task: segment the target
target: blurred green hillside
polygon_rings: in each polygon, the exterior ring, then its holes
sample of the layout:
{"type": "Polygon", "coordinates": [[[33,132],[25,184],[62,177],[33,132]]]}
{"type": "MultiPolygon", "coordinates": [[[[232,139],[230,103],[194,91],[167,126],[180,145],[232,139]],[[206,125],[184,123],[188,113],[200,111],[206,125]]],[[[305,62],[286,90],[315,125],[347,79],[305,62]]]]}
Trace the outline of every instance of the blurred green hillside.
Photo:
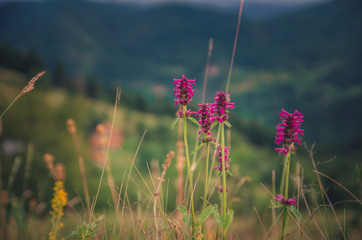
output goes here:
{"type": "MultiPolygon", "coordinates": [[[[124,132],[124,153],[118,149],[111,153],[115,174],[120,181],[128,155],[131,159],[146,128],[147,133],[137,158],[137,165],[143,173],[147,173],[146,163],[154,159],[162,161],[168,150],[175,150],[176,132],[168,129],[176,110],[172,105],[172,77],[178,77],[183,73],[189,77],[198,79],[195,104],[200,99],[201,85],[206,58],[209,38],[215,39],[206,100],[211,102],[216,90],[224,89],[233,42],[237,16],[230,13],[180,6],[162,6],[146,9],[141,9],[126,5],[100,4],[81,1],[51,1],[33,3],[8,3],[0,6],[0,109],[4,109],[34,74],[44,69],[48,71],[44,79],[40,80],[35,91],[21,98],[4,117],[2,141],[14,141],[22,146],[18,154],[4,154],[4,172],[9,173],[15,155],[20,154],[24,160],[28,143],[34,144],[35,156],[33,175],[38,176],[28,185],[35,189],[39,181],[48,184],[45,188],[51,188],[41,156],[46,152],[54,153],[56,159],[67,164],[69,188],[82,189],[76,157],[70,134],[66,130],[65,121],[69,118],[75,118],[84,156],[90,163],[89,138],[96,125],[104,121],[110,121],[116,86],[122,87],[122,98],[116,125],[124,132]]],[[[232,144],[233,164],[237,164],[241,174],[251,176],[255,186],[261,181],[270,182],[271,169],[280,169],[281,157],[274,152],[274,127],[279,120],[278,112],[284,107],[287,111],[299,110],[305,114],[305,142],[317,144],[319,161],[323,162],[336,157],[332,163],[320,165],[329,175],[338,180],[354,189],[359,189],[356,179],[355,168],[362,155],[362,128],[360,124],[362,96],[362,70],[359,66],[362,54],[361,2],[357,0],[344,1],[334,1],[282,17],[257,21],[243,18],[241,26],[234,70],[231,83],[232,99],[237,106],[232,116],[232,144]],[[341,169],[354,174],[346,176],[341,169]]],[[[93,178],[91,185],[95,188],[101,171],[91,162],[88,166],[93,178]]],[[[302,149],[297,156],[305,160],[305,153],[302,149]]],[[[341,190],[331,189],[337,198],[341,190]]],[[[303,165],[308,169],[309,161],[303,161],[303,165]]],[[[7,182],[7,176],[3,174],[3,181],[7,182]]],[[[103,204],[110,198],[104,197],[103,204]]]]}
{"type": "MultiPolygon", "coordinates": [[[[160,6],[143,9],[131,5],[113,4],[104,4],[82,1],[48,1],[44,2],[18,3],[0,5],[0,43],[12,45],[25,51],[31,47],[43,58],[48,70],[55,72],[60,64],[75,76],[80,85],[95,78],[100,80],[112,87],[117,86],[149,96],[163,94],[171,98],[171,93],[167,89],[172,77],[183,74],[202,80],[209,38],[214,38],[214,49],[211,61],[213,70],[210,74],[207,101],[211,100],[215,91],[224,88],[233,42],[237,16],[232,13],[222,12],[215,9],[194,8],[180,5],[160,6]]],[[[340,1],[336,0],[284,16],[263,20],[249,20],[243,17],[232,82],[232,92],[240,113],[245,117],[261,119],[266,125],[273,126],[278,122],[274,114],[282,108],[292,111],[297,108],[306,115],[305,125],[308,142],[317,142],[325,148],[333,149],[332,155],[357,150],[362,142],[361,135],[362,129],[359,123],[362,113],[359,106],[362,100],[362,71],[359,65],[362,54],[361,3],[357,0],[340,1]]],[[[7,65],[5,58],[0,58],[0,65],[7,65]]],[[[6,50],[10,45],[2,45],[6,50]]],[[[201,83],[197,91],[201,91],[201,83]]]]}
{"type": "MultiPolygon", "coordinates": [[[[24,180],[23,173],[28,152],[28,144],[32,145],[34,149],[34,157],[30,181],[26,184],[35,194],[39,192],[39,187],[45,193],[49,192],[52,186],[51,176],[48,172],[42,158],[44,153],[52,153],[57,161],[65,164],[67,171],[67,178],[66,182],[71,198],[76,197],[77,192],[73,190],[82,188],[77,158],[74,145],[65,123],[68,118],[72,118],[76,121],[77,133],[81,143],[81,151],[85,158],[90,187],[94,196],[101,170],[91,156],[90,151],[90,138],[97,124],[111,121],[113,112],[113,104],[100,100],[92,99],[79,92],[73,93],[61,88],[53,88],[45,90],[40,87],[20,98],[3,118],[3,131],[0,137],[1,149],[2,183],[6,186],[16,156],[20,156],[23,162],[16,177],[16,187],[12,191],[19,195],[23,191],[22,187],[24,180]]],[[[148,172],[147,167],[153,159],[162,162],[167,152],[171,150],[176,151],[177,130],[170,130],[169,126],[173,120],[174,113],[154,113],[141,111],[123,102],[127,95],[121,97],[121,103],[117,111],[115,126],[122,132],[123,144],[111,150],[110,160],[113,174],[117,183],[121,182],[123,174],[129,170],[131,160],[135,153],[144,131],[148,130],[136,158],[136,166],[147,179],[148,172]]],[[[232,113],[233,118],[231,122],[234,126],[231,136],[233,160],[233,168],[235,172],[235,181],[244,176],[251,177],[252,185],[258,186],[259,182],[270,182],[271,170],[281,168],[281,157],[273,151],[273,143],[268,141],[273,138],[273,133],[259,122],[255,121],[247,121],[232,113]]],[[[0,109],[3,110],[26,84],[25,74],[20,72],[0,67],[0,109]]],[[[104,206],[110,199],[110,191],[104,187],[100,199],[100,206],[104,206]]],[[[195,139],[197,131],[195,127],[190,127],[190,147],[194,148],[195,139]]],[[[177,173],[174,162],[168,173],[172,184],[177,173]]],[[[132,180],[139,186],[141,192],[145,187],[140,180],[136,178],[132,180]]],[[[170,199],[174,198],[176,189],[170,188],[170,199]]],[[[38,81],[49,81],[49,75],[38,81]]],[[[131,196],[135,197],[138,191],[131,191],[131,196]]],[[[52,196],[48,195],[42,197],[48,200],[52,196]]],[[[251,202],[252,195],[248,194],[248,198],[251,202]]],[[[256,188],[248,191],[254,192],[256,188]]],[[[299,159],[303,159],[302,153],[299,159]]]]}

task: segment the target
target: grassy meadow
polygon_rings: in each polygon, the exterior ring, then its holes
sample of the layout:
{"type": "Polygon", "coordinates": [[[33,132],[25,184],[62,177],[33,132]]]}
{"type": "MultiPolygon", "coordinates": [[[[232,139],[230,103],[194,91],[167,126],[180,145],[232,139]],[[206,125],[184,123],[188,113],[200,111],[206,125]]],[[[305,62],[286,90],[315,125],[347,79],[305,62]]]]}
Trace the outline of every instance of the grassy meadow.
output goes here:
{"type": "MultiPolygon", "coordinates": [[[[0,25],[4,34],[0,38],[0,161],[0,240],[115,239],[233,239],[360,240],[362,235],[362,213],[361,138],[360,115],[361,91],[359,58],[361,30],[348,35],[359,20],[356,0],[349,2],[335,1],[286,17],[277,17],[267,22],[243,20],[238,46],[238,31],[233,45],[236,15],[205,9],[171,6],[143,10],[118,7],[106,4],[67,1],[62,10],[60,0],[41,3],[19,3],[0,6],[0,25]],[[320,19],[319,12],[331,16],[338,15],[344,9],[350,10],[352,17],[340,19],[340,26],[320,19]],[[30,32],[34,23],[26,20],[29,13],[26,6],[33,6],[35,23],[43,25],[30,32]],[[64,40],[55,48],[43,35],[46,31],[48,37],[64,40]],[[40,50],[16,48],[27,40],[40,50]],[[310,19],[311,28],[294,28],[306,18],[310,19]],[[191,32],[183,36],[171,30],[177,27],[191,32]],[[116,31],[107,27],[115,22],[124,24],[116,31]],[[330,39],[335,27],[344,33],[330,39]],[[67,6],[71,10],[65,22],[63,12],[67,6]],[[316,39],[306,31],[321,31],[316,39]],[[70,61],[59,61],[63,53],[70,61]],[[184,19],[179,15],[180,8],[188,18],[184,19]],[[285,36],[285,30],[291,26],[290,36],[285,36]],[[211,36],[215,32],[216,36],[213,49],[211,36]],[[44,25],[44,11],[50,22],[44,25]],[[17,37],[21,28],[25,37],[17,37]],[[91,21],[91,27],[80,28],[91,21]],[[208,40],[209,45],[208,56],[205,45],[208,40]],[[163,25],[165,15],[170,20],[163,25]],[[183,25],[176,24],[182,18],[183,25]],[[234,57],[238,60],[234,69],[234,57]],[[175,58],[168,57],[171,51],[175,58]],[[98,80],[101,75],[106,81],[98,80]]],[[[239,30],[241,9],[236,23],[239,30]]]]}
{"type": "MultiPolygon", "coordinates": [[[[195,205],[195,218],[205,218],[204,229],[199,225],[193,234],[190,226],[188,181],[184,153],[181,120],[172,131],[170,126],[174,118],[172,114],[139,111],[122,104],[123,97],[120,90],[120,99],[115,95],[115,105],[96,99],[91,99],[80,93],[71,94],[63,89],[44,90],[40,87],[20,97],[1,119],[3,148],[1,158],[2,179],[1,226],[3,239],[188,239],[194,237],[200,239],[222,239],[222,219],[219,225],[215,212],[221,213],[219,207],[222,201],[222,195],[216,187],[221,181],[221,175],[209,166],[209,179],[207,195],[208,214],[202,213],[205,176],[205,151],[201,150],[190,158],[195,190],[192,197],[195,205]],[[59,221],[52,221],[52,202],[55,198],[52,185],[60,181],[65,184],[62,188],[66,194],[59,221]],[[161,167],[171,150],[175,155],[167,168],[161,167]],[[88,201],[83,189],[88,188],[88,201]],[[180,211],[180,205],[185,206],[186,212],[180,211]],[[57,167],[59,163],[64,167],[57,167]]],[[[226,234],[226,239],[280,239],[282,226],[281,210],[273,199],[278,191],[282,174],[283,156],[276,153],[272,144],[256,144],[242,131],[257,133],[249,122],[231,113],[231,131],[226,130],[225,142],[231,145],[232,163],[227,179],[227,207],[234,210],[234,216],[226,234]]],[[[358,192],[351,192],[337,180],[329,179],[328,172],[318,174],[304,146],[298,146],[297,154],[292,157],[290,172],[290,193],[299,201],[295,213],[289,212],[286,239],[358,239],[361,233],[360,204],[358,192]],[[328,189],[330,185],[340,188],[338,199],[343,199],[337,202],[329,202],[328,189]]],[[[24,74],[1,67],[1,109],[5,109],[29,81],[24,74]]],[[[190,149],[195,149],[198,128],[190,124],[188,131],[190,149]]],[[[211,149],[210,165],[216,166],[214,154],[211,149]]],[[[217,137],[217,132],[213,131],[213,136],[217,137]]]]}

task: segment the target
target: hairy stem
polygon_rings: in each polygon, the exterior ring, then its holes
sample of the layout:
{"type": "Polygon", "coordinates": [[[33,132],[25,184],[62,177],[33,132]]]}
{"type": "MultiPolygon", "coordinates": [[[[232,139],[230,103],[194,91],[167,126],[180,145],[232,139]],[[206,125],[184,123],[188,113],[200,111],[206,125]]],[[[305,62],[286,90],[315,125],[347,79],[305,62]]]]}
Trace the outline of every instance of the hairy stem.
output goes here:
{"type": "MultiPolygon", "coordinates": [[[[206,155],[205,170],[205,174],[204,191],[203,205],[202,212],[206,207],[207,199],[208,181],[209,162],[209,158],[210,146],[208,142],[206,144],[206,155]]],[[[205,221],[202,225],[202,230],[204,234],[205,237],[206,235],[205,221]]]]}
{"type": "MultiPolygon", "coordinates": [[[[284,198],[287,199],[288,199],[288,189],[289,183],[290,165],[290,150],[285,158],[285,162],[284,167],[287,169],[283,169],[283,174],[285,171],[285,181],[284,194],[284,198]]],[[[287,221],[287,212],[286,205],[284,205],[283,210],[283,220],[282,231],[281,240],[284,240],[285,236],[286,227],[287,221]]]]}
{"type": "MultiPolygon", "coordinates": [[[[225,165],[226,167],[225,158],[225,144],[224,123],[221,123],[221,138],[222,164],[222,173],[223,191],[223,217],[225,220],[226,214],[227,201],[226,184],[226,176],[225,165]]],[[[226,230],[224,226],[223,228],[223,240],[227,239],[226,238],[226,230]]]]}
{"type": "MultiPolygon", "coordinates": [[[[187,169],[189,178],[190,190],[190,200],[191,210],[192,220],[191,218],[192,224],[192,237],[194,240],[195,228],[195,216],[194,211],[193,192],[193,184],[191,172],[190,161],[188,145],[187,136],[187,130],[186,117],[183,118],[184,137],[185,153],[187,165],[187,169]]],[[[183,106],[183,110],[185,114],[187,110],[186,106],[183,106]]]]}

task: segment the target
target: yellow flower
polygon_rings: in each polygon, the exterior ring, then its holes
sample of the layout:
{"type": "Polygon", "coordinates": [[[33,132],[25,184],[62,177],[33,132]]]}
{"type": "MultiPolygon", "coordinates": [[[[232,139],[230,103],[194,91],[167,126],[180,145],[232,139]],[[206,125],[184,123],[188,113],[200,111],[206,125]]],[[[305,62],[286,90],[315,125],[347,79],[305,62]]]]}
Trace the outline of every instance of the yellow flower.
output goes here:
{"type": "Polygon", "coordinates": [[[67,204],[67,197],[68,195],[64,189],[62,181],[56,181],[53,190],[54,190],[53,197],[51,201],[51,211],[50,211],[52,227],[51,231],[49,233],[49,238],[47,239],[51,240],[56,239],[56,234],[59,229],[64,227],[64,225],[60,220],[61,218],[64,214],[63,209],[67,204]]]}

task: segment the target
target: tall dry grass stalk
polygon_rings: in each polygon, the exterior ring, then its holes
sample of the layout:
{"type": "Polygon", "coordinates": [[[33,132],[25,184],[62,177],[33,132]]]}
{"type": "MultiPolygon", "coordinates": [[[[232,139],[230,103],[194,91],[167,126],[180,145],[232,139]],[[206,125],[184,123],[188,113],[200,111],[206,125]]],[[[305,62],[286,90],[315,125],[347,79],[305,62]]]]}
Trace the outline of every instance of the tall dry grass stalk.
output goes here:
{"type": "MultiPolygon", "coordinates": [[[[179,121],[178,126],[178,140],[176,146],[177,144],[177,158],[176,156],[177,161],[176,166],[178,174],[177,177],[177,192],[176,205],[180,205],[183,203],[184,199],[184,190],[183,186],[184,182],[184,177],[183,173],[185,166],[184,146],[182,138],[182,123],[183,122],[179,121]]],[[[182,218],[182,214],[178,211],[177,210],[178,215],[182,218]]]]}
{"type": "Polygon", "coordinates": [[[158,179],[158,184],[154,194],[153,211],[154,215],[155,231],[155,238],[158,239],[156,240],[161,239],[161,233],[159,232],[158,225],[158,220],[157,205],[161,206],[160,193],[162,183],[166,180],[164,179],[166,172],[170,165],[173,157],[174,157],[175,153],[172,151],[170,151],[167,155],[165,160],[162,166],[163,171],[158,179]]]}
{"type": "Polygon", "coordinates": [[[33,160],[34,154],[34,145],[30,143],[28,144],[27,153],[26,162],[24,176],[23,188],[23,192],[27,190],[30,176],[31,174],[31,168],[33,160]]]}
{"type": "Polygon", "coordinates": [[[56,178],[56,172],[54,164],[54,157],[53,155],[49,153],[45,153],[43,156],[43,159],[46,164],[46,166],[49,170],[54,179],[56,178]]]}
{"type": "Polygon", "coordinates": [[[76,122],[72,119],[68,119],[67,122],[66,121],[68,131],[71,133],[73,140],[74,145],[76,150],[76,154],[77,154],[80,171],[81,174],[83,187],[84,195],[86,203],[86,215],[89,216],[90,210],[90,204],[89,193],[87,183],[85,170],[83,157],[82,156],[80,152],[80,145],[77,136],[77,129],[75,123],[76,122]]]}
{"type": "Polygon", "coordinates": [[[22,96],[27,93],[31,91],[35,88],[35,84],[38,79],[45,74],[45,71],[43,71],[34,76],[28,83],[19,93],[0,116],[1,119],[4,115],[11,107],[15,102],[17,100],[22,96]]]}
{"type": "Polygon", "coordinates": [[[238,15],[238,19],[237,24],[236,31],[233,48],[230,64],[229,69],[227,82],[225,92],[228,93],[229,88],[230,84],[231,76],[234,62],[236,50],[239,33],[241,18],[243,8],[244,0],[241,0],[240,2],[240,6],[238,15]]]}
{"type": "Polygon", "coordinates": [[[201,102],[204,103],[205,101],[206,92],[207,86],[207,82],[209,69],[210,61],[213,49],[213,38],[210,38],[209,41],[208,53],[207,60],[205,68],[204,76],[203,87],[202,94],[202,98],[201,102]]]}
{"type": "MultiPolygon", "coordinates": [[[[108,161],[108,157],[110,146],[113,131],[114,127],[117,110],[117,107],[119,103],[121,94],[121,89],[117,87],[116,97],[114,107],[112,120],[108,142],[107,148],[103,165],[102,170],[101,176],[99,182],[96,195],[94,200],[92,203],[88,221],[90,223],[92,220],[94,212],[98,198],[105,171],[109,166],[107,168],[108,161]]],[[[109,186],[111,187],[110,188],[112,193],[112,197],[115,205],[113,206],[117,206],[116,202],[117,200],[117,193],[114,197],[114,184],[109,186]]]]}
{"type": "MultiPolygon", "coordinates": [[[[323,201],[324,201],[324,196],[327,201],[330,208],[335,218],[338,228],[342,235],[344,240],[347,240],[345,234],[338,217],[333,205],[329,198],[325,189],[320,178],[319,174],[316,173],[317,179],[320,189],[323,201]]],[[[316,166],[314,158],[314,154],[313,150],[315,145],[313,144],[309,150],[306,145],[305,147],[306,149],[312,162],[313,166],[315,172],[318,172],[317,166],[316,166]]]]}

